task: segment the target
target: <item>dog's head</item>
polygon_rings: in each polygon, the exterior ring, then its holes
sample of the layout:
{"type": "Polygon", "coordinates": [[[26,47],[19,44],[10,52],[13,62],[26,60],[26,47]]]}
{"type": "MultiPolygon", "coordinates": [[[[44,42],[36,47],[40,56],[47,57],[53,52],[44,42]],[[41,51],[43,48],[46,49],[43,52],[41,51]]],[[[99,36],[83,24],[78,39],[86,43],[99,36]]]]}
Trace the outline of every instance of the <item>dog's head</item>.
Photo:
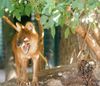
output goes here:
{"type": "Polygon", "coordinates": [[[24,26],[18,23],[16,23],[16,24],[18,31],[17,35],[17,39],[16,43],[17,41],[17,46],[22,49],[25,54],[27,54],[30,48],[33,35],[36,34],[37,34],[35,30],[35,28],[33,24],[29,22],[24,26]]]}

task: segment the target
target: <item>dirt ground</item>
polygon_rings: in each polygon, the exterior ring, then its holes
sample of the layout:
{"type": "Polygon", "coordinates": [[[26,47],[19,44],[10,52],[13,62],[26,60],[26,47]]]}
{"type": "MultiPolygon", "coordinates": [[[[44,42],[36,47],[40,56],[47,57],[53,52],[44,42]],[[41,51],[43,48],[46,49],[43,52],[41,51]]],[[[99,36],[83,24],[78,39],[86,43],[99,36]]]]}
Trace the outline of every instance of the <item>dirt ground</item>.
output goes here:
{"type": "MultiPolygon", "coordinates": [[[[80,62],[76,64],[76,63],[69,65],[65,66],[61,66],[51,69],[44,70],[39,73],[39,86],[100,86],[100,69],[99,65],[94,64],[91,60],[91,62],[83,60],[81,61],[80,62]]],[[[17,80],[11,80],[11,81],[0,84],[0,86],[17,86],[16,81],[17,80]]]]}

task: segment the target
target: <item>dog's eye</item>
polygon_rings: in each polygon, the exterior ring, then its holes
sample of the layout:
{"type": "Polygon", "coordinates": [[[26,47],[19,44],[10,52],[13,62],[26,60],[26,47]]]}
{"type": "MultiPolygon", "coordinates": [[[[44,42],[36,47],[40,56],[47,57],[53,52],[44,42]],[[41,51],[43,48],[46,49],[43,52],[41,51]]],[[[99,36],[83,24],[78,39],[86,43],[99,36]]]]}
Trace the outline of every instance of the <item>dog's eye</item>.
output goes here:
{"type": "Polygon", "coordinates": [[[24,42],[22,40],[17,40],[17,46],[19,46],[24,42]]]}

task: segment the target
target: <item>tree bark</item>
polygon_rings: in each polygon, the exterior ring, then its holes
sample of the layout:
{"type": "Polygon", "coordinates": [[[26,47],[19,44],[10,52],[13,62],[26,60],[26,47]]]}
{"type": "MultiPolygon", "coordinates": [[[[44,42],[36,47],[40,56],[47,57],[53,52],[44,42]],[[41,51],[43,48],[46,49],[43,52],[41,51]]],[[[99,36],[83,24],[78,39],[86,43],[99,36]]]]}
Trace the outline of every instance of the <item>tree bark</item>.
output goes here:
{"type": "Polygon", "coordinates": [[[76,34],[70,34],[68,38],[65,39],[65,34],[64,36],[65,28],[64,26],[61,30],[61,34],[60,43],[59,58],[59,64],[62,65],[67,65],[73,63],[77,61],[77,58],[76,58],[78,54],[79,50],[79,47],[77,38],[76,34]]]}
{"type": "Polygon", "coordinates": [[[89,47],[90,49],[91,47],[91,49],[95,54],[97,58],[97,60],[100,60],[100,47],[96,41],[95,41],[91,35],[92,34],[87,33],[84,29],[84,28],[80,26],[76,28],[76,33],[78,33],[83,39],[85,36],[85,40],[87,44],[89,47]]]}
{"type": "MultiPolygon", "coordinates": [[[[44,31],[43,27],[40,20],[41,17],[39,13],[36,13],[35,15],[38,26],[39,32],[39,45],[38,43],[40,53],[44,56],[44,31]]],[[[39,67],[38,65],[39,71],[44,69],[44,65],[45,66],[44,62],[42,58],[40,58],[39,61],[39,67]]],[[[41,57],[41,56],[40,55],[40,57],[41,57]]],[[[44,58],[45,58],[46,57],[44,57],[44,58]]]]}

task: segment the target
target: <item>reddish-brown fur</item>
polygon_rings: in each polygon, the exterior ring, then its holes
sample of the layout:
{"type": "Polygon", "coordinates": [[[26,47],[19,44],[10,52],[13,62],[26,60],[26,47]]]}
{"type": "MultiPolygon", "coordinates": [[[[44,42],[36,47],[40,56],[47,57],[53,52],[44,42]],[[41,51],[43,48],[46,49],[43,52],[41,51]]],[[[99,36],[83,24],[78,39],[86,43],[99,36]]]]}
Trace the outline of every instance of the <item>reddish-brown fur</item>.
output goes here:
{"type": "Polygon", "coordinates": [[[12,48],[15,59],[16,65],[16,71],[18,80],[21,85],[21,83],[24,84],[28,82],[27,67],[29,59],[33,59],[32,60],[34,66],[33,67],[33,78],[32,76],[33,80],[32,81],[34,85],[32,86],[38,86],[38,79],[37,75],[38,71],[38,65],[39,55],[39,51],[38,42],[39,40],[37,32],[36,32],[34,27],[32,23],[30,22],[29,22],[25,25],[27,26],[23,26],[17,23],[17,29],[20,31],[16,33],[13,39],[12,44],[12,48]]]}

